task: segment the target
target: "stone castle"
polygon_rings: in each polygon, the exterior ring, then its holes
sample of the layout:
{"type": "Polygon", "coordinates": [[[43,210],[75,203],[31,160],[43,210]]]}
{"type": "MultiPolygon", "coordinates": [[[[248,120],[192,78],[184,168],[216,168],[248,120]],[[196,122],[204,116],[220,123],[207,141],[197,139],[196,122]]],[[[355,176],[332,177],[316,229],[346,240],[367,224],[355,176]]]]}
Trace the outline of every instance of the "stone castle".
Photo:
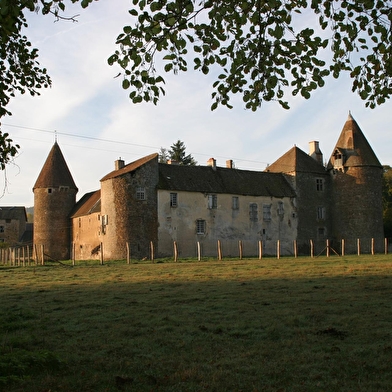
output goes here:
{"type": "Polygon", "coordinates": [[[217,240],[223,243],[227,254],[236,255],[239,240],[244,244],[244,255],[254,255],[256,243],[262,241],[264,252],[274,254],[279,240],[282,255],[293,255],[293,243],[305,253],[311,239],[323,248],[327,238],[339,253],[340,241],[345,238],[347,251],[355,248],[357,239],[367,242],[373,239],[378,250],[382,249],[384,240],[382,214],[382,166],[355,120],[350,113],[327,164],[323,165],[323,157],[317,141],[311,142],[309,154],[294,146],[264,171],[239,170],[233,167],[232,161],[226,161],[226,167],[218,167],[212,157],[205,166],[184,166],[171,162],[166,164],[158,162],[158,154],[151,154],[126,165],[122,159],[115,161],[115,169],[100,180],[100,189],[86,194],[76,201],[78,190],[57,141],[53,146],[34,186],[34,245],[44,246],[46,256],[58,260],[72,258],[79,260],[97,259],[103,255],[105,259],[125,259],[130,252],[133,258],[149,257],[153,248],[155,257],[165,257],[173,254],[173,243],[177,243],[179,256],[194,257],[196,245],[201,246],[205,255],[215,254],[217,240]]]}

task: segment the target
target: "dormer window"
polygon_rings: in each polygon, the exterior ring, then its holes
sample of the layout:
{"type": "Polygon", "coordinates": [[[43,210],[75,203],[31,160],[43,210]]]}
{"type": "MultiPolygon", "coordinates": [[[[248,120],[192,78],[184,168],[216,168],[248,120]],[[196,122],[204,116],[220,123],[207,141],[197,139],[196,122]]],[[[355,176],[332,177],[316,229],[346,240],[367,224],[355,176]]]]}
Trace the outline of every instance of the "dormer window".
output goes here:
{"type": "Polygon", "coordinates": [[[339,169],[343,167],[344,161],[344,157],[342,153],[340,151],[336,150],[333,155],[334,159],[334,168],[335,168],[339,169]]]}

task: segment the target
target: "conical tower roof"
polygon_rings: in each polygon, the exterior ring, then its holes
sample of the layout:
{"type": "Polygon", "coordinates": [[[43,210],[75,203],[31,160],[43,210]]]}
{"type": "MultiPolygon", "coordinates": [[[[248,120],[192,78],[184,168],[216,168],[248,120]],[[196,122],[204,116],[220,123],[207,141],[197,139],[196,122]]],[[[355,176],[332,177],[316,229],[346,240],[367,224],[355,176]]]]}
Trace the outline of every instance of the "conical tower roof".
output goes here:
{"type": "Polygon", "coordinates": [[[381,165],[373,150],[367,140],[357,123],[350,113],[334,149],[328,164],[328,169],[332,169],[333,165],[335,153],[338,152],[344,155],[344,167],[367,166],[374,166],[381,167],[381,165]]]}
{"type": "Polygon", "coordinates": [[[323,165],[318,162],[299,148],[294,146],[276,161],[267,167],[264,171],[288,173],[292,172],[321,173],[325,173],[325,169],[323,165]]]}
{"type": "Polygon", "coordinates": [[[73,189],[78,190],[73,179],[63,155],[56,140],[47,158],[35,184],[33,190],[37,188],[55,188],[61,186],[67,186],[73,189]]]}

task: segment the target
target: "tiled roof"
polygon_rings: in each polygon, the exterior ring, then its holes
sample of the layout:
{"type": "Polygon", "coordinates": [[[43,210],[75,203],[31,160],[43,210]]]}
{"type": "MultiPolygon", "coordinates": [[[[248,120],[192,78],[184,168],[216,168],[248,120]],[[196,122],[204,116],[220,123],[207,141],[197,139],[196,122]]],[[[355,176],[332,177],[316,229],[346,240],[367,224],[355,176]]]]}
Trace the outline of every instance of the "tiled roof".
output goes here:
{"type": "Polygon", "coordinates": [[[325,169],[323,165],[318,162],[299,148],[295,146],[292,148],[276,161],[267,167],[266,172],[282,173],[298,172],[317,173],[325,173],[325,169]]]}
{"type": "Polygon", "coordinates": [[[97,190],[92,192],[86,193],[76,204],[71,214],[71,218],[74,218],[82,216],[92,214],[90,213],[100,212],[101,208],[101,191],[97,190]]]}
{"type": "Polygon", "coordinates": [[[63,186],[67,186],[73,189],[77,189],[73,179],[63,155],[57,142],[55,142],[47,158],[35,184],[33,190],[36,188],[47,188],[63,186]]]}
{"type": "Polygon", "coordinates": [[[345,161],[344,166],[348,167],[361,166],[372,166],[381,167],[381,165],[373,150],[367,140],[357,123],[354,119],[350,113],[343,128],[332,154],[328,165],[328,169],[333,168],[333,156],[336,150],[342,153],[345,157],[345,161]]]}
{"type": "Polygon", "coordinates": [[[1,220],[10,219],[19,220],[21,216],[22,217],[27,221],[27,216],[25,207],[0,207],[0,218],[1,220]]]}
{"type": "Polygon", "coordinates": [[[102,181],[113,178],[118,177],[129,172],[131,172],[135,170],[141,166],[154,159],[158,159],[158,155],[159,154],[156,153],[149,155],[130,163],[126,165],[122,168],[111,172],[104,176],[101,180],[102,181]]]}
{"type": "Polygon", "coordinates": [[[26,244],[32,244],[33,242],[33,223],[26,223],[26,227],[25,231],[19,241],[20,242],[26,244]]]}
{"type": "Polygon", "coordinates": [[[266,196],[281,197],[295,197],[295,192],[286,180],[283,175],[275,173],[259,172],[217,167],[214,169],[208,166],[187,166],[163,164],[159,164],[159,180],[158,189],[210,193],[222,193],[238,195],[266,196]]]}

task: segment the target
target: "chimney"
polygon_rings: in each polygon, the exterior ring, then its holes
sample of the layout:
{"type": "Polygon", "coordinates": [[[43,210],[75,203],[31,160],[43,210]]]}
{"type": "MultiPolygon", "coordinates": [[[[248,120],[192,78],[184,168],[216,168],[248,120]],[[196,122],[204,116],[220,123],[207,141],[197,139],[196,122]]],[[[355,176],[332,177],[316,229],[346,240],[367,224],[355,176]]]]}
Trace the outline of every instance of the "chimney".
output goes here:
{"type": "Polygon", "coordinates": [[[117,170],[122,169],[125,165],[124,159],[123,161],[121,158],[121,156],[119,159],[115,161],[115,170],[117,170]]]}
{"type": "Polygon", "coordinates": [[[232,169],[233,167],[233,160],[226,160],[226,168],[232,169]]]}
{"type": "Polygon", "coordinates": [[[319,148],[319,142],[317,141],[313,141],[309,142],[309,155],[314,159],[321,164],[323,164],[323,155],[319,148]]]}
{"type": "Polygon", "coordinates": [[[167,162],[167,164],[174,165],[179,165],[179,162],[177,160],[169,159],[167,162]]]}
{"type": "Polygon", "coordinates": [[[213,167],[211,168],[214,170],[216,170],[216,159],[212,158],[210,158],[207,162],[207,166],[213,167]]]}

